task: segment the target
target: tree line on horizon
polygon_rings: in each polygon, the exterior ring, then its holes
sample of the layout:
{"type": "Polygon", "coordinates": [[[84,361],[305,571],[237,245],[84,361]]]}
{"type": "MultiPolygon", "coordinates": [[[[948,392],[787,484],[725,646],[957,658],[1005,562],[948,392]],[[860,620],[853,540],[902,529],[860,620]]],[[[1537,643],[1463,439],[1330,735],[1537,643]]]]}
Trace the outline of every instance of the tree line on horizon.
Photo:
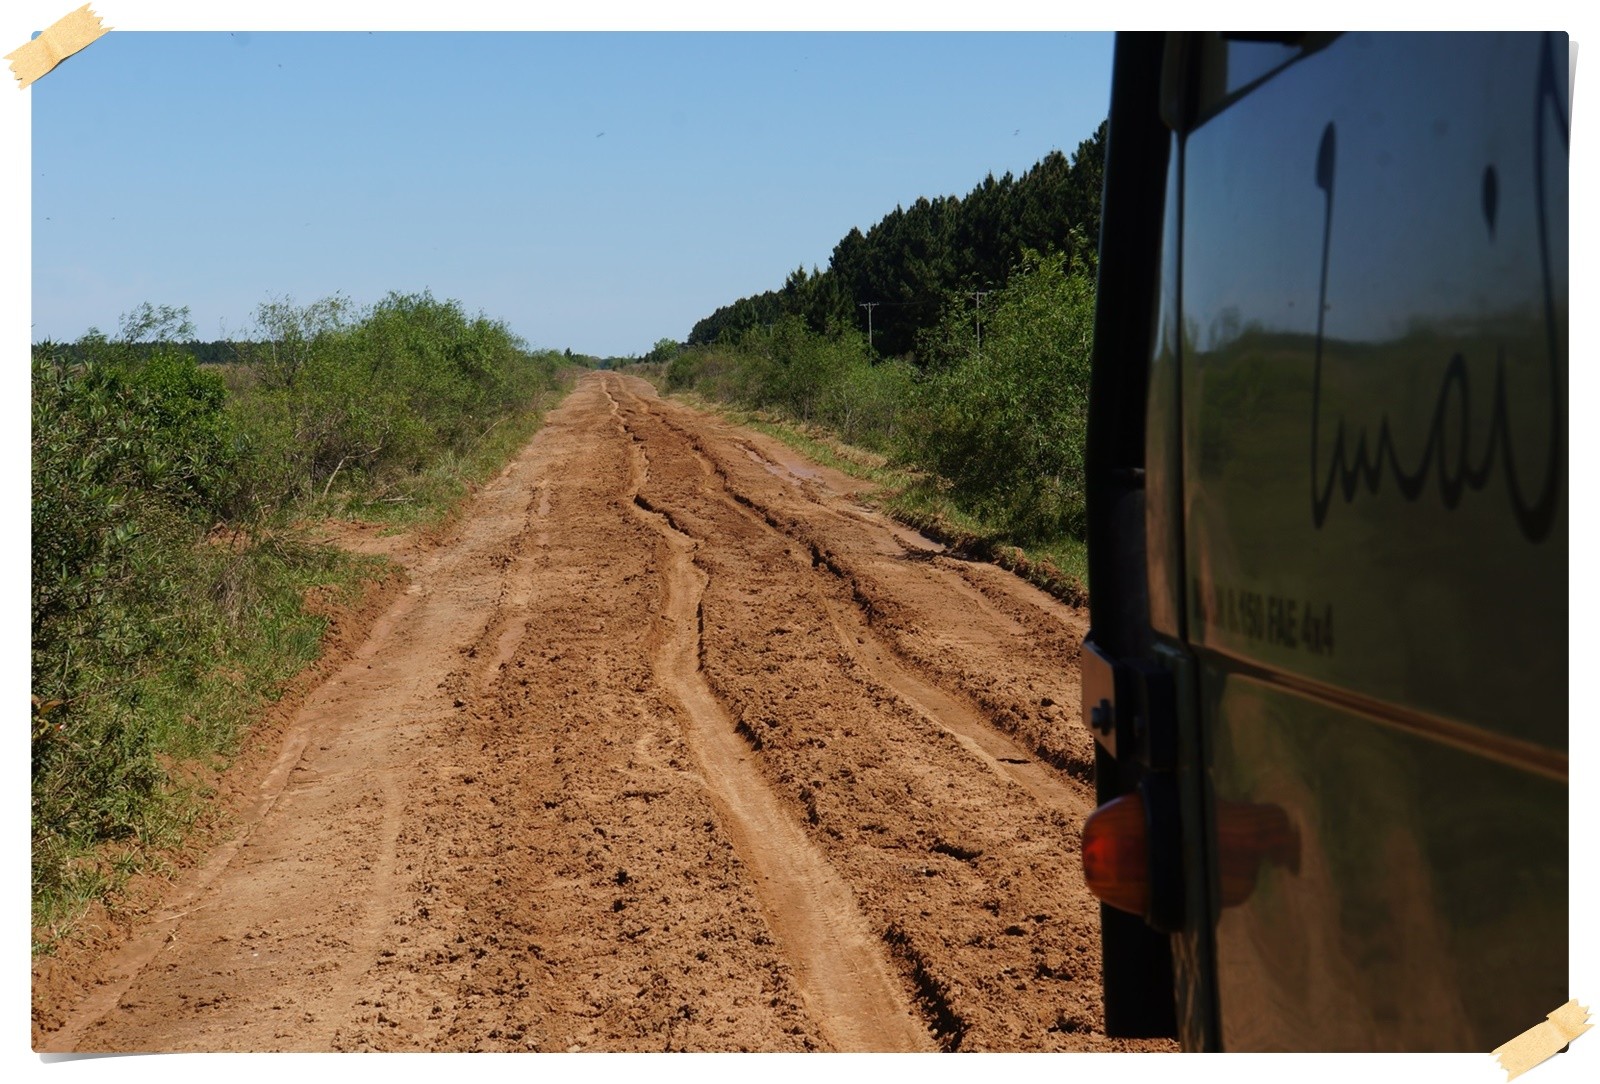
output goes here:
{"type": "MultiPolygon", "coordinates": [[[[125,356],[147,359],[163,352],[177,350],[193,358],[198,365],[251,365],[255,358],[272,349],[273,341],[270,337],[206,340],[192,339],[168,341],[160,339],[129,341],[123,333],[118,339],[125,356]]],[[[72,342],[57,342],[47,339],[34,343],[34,348],[54,355],[72,364],[81,364],[96,358],[99,347],[94,328],[83,337],[72,342]]],[[[612,368],[635,362],[638,358],[606,357],[577,353],[568,348],[561,352],[564,359],[571,364],[588,368],[612,368]]]]}
{"type": "MultiPolygon", "coordinates": [[[[800,317],[814,333],[825,334],[852,327],[867,332],[870,308],[870,349],[878,356],[916,358],[919,335],[939,324],[951,302],[964,292],[983,292],[1003,286],[1027,253],[1097,253],[1100,203],[1104,169],[1106,125],[1103,121],[1092,136],[1082,141],[1070,160],[1057,149],[1018,177],[989,175],[965,196],[920,197],[908,207],[898,206],[865,232],[853,227],[834,247],[827,269],[806,271],[803,265],[791,272],[782,287],[733,301],[694,324],[686,341],[691,346],[736,342],[744,332],[773,325],[786,316],[800,317]]],[[[982,299],[968,300],[975,310],[982,299]]]]}
{"type": "Polygon", "coordinates": [[[982,550],[1024,547],[1034,568],[1068,597],[1082,597],[1086,522],[1083,462],[1098,263],[1106,126],[1102,124],[1070,159],[1055,151],[1018,178],[989,176],[968,194],[899,206],[865,233],[854,229],[836,246],[827,270],[792,273],[783,288],[741,299],[696,324],[686,344],[660,341],[644,360],[658,364],[665,391],[686,391],[809,426],[876,457],[899,479],[882,499],[908,522],[954,532],[982,550]],[[862,305],[873,304],[870,332],[862,305]]]}

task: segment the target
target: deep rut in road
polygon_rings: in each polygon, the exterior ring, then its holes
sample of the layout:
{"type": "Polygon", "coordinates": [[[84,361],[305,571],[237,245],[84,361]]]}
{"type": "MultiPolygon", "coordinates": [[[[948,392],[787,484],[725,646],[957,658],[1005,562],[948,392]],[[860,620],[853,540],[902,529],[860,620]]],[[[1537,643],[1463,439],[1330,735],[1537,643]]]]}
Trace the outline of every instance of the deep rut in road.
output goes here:
{"type": "Polygon", "coordinates": [[[699,541],[682,530],[668,514],[654,509],[639,491],[649,475],[644,444],[635,441],[632,498],[641,515],[660,532],[666,554],[660,632],[653,652],[656,676],[684,711],[686,730],[714,802],[740,856],[760,878],[756,888],[779,941],[796,972],[803,999],[834,1048],[843,1051],[916,1051],[930,1048],[925,1030],[911,1012],[878,944],[859,913],[851,893],[747,761],[748,750],[702,676],[700,663],[701,599],[708,576],[692,561],[699,541]]]}
{"type": "Polygon", "coordinates": [[[1167,1050],[1171,1044],[1110,1040],[1101,1029],[1097,913],[1077,866],[1077,833],[1089,805],[1089,739],[1072,717],[1083,616],[994,567],[965,561],[850,499],[855,484],[770,440],[658,397],[646,383],[616,374],[590,374],[500,477],[485,487],[441,544],[402,550],[411,584],[353,657],[308,697],[232,844],[174,888],[168,911],[74,983],[47,962],[35,966],[34,1037],[39,1050],[1167,1050]]]}
{"type": "MultiPolygon", "coordinates": [[[[871,627],[876,604],[835,557],[801,535],[808,547],[809,559],[790,549],[788,554],[797,562],[828,571],[843,586],[831,593],[821,584],[813,594],[826,612],[839,645],[865,673],[888,688],[931,723],[943,729],[989,769],[1029,791],[1036,801],[1081,819],[1093,808],[1084,791],[1050,773],[1013,739],[995,729],[970,703],[945,691],[916,672],[915,666],[897,655],[892,641],[881,640],[871,627]]],[[[688,439],[706,473],[718,479],[734,510],[762,523],[783,537],[791,537],[774,515],[737,491],[690,434],[666,421],[667,426],[688,439]]],[[[744,452],[769,472],[781,476],[782,467],[745,444],[744,452]]],[[[939,551],[912,545],[906,551],[918,557],[932,557],[939,551]]],[[[847,507],[834,510],[850,518],[872,524],[872,520],[847,507]]],[[[973,592],[972,603],[994,613],[979,591],[973,592]]],[[[1014,626],[1021,635],[1027,634],[1020,626],[1014,626]]],[[[791,476],[797,484],[801,476],[791,476]]]]}

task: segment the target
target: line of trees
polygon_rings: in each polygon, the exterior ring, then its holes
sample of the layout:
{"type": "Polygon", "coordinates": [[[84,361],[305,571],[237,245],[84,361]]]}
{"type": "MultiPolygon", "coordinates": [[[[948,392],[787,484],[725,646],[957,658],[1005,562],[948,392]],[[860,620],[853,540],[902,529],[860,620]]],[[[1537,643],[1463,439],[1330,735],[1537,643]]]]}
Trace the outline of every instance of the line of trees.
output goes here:
{"type": "MultiPolygon", "coordinates": [[[[201,365],[222,365],[238,363],[247,352],[265,344],[249,340],[222,339],[207,341],[191,339],[186,341],[169,343],[138,342],[127,344],[133,352],[148,355],[161,348],[174,347],[192,357],[201,365]]],[[[92,345],[78,342],[52,344],[54,350],[63,358],[72,362],[87,362],[92,356],[92,345]]]]}
{"type": "Polygon", "coordinates": [[[1080,570],[1086,524],[1082,461],[1085,437],[1106,129],[1103,123],[1070,160],[1055,152],[1018,179],[989,177],[964,198],[920,199],[909,208],[897,208],[864,234],[855,229],[839,243],[826,271],[795,271],[782,288],[736,301],[696,324],[686,344],[659,343],[645,360],[663,362],[666,389],[684,390],[826,427],[847,441],[879,452],[919,480],[896,499],[909,512],[950,509],[980,525],[990,540],[1035,548],[1080,570]]]}
{"type": "Polygon", "coordinates": [[[1097,252],[1106,131],[1105,123],[1068,158],[1056,150],[1019,177],[990,175],[964,197],[919,198],[908,207],[898,207],[864,233],[854,227],[834,248],[826,270],[797,268],[780,288],[734,301],[696,323],[686,339],[689,345],[707,345],[795,315],[817,334],[850,327],[867,330],[866,304],[872,304],[870,346],[883,356],[913,357],[919,333],[939,323],[952,294],[1001,287],[1026,252],[1097,252]]]}

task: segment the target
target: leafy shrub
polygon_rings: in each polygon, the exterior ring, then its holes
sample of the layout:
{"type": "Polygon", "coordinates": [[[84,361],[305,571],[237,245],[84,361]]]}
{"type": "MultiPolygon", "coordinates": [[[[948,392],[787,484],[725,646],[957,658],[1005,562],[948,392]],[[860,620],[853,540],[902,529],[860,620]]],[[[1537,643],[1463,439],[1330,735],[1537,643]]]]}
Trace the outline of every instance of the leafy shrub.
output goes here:
{"type": "Polygon", "coordinates": [[[736,343],[686,348],[667,367],[666,390],[688,390],[747,407],[777,410],[797,420],[825,425],[849,442],[893,455],[902,464],[931,473],[946,497],[1017,543],[1032,544],[1084,538],[1086,528],[1082,469],[1093,324],[1094,267],[1088,256],[1026,254],[1003,288],[989,293],[982,311],[981,343],[968,296],[953,297],[938,324],[920,340],[919,368],[903,360],[875,361],[859,331],[839,330],[819,336],[797,316],[780,316],[739,336],[736,343]]]}
{"type": "Polygon", "coordinates": [[[847,442],[885,453],[897,446],[901,439],[904,408],[914,393],[916,370],[910,363],[896,359],[869,363],[862,359],[842,368],[818,395],[818,419],[847,442]]]}
{"type": "Polygon", "coordinates": [[[147,832],[155,821],[143,813],[158,797],[164,780],[148,730],[137,717],[141,678],[174,643],[203,651],[208,581],[192,557],[196,536],[231,507],[241,465],[219,378],[174,351],[132,352],[98,338],[88,341],[87,362],[68,364],[45,345],[33,361],[32,518],[32,679],[34,698],[32,755],[35,886],[63,878],[62,853],[147,832]]]}
{"type": "Polygon", "coordinates": [[[258,327],[266,337],[250,361],[258,382],[235,406],[271,471],[258,480],[260,502],[269,503],[320,498],[339,480],[354,492],[419,472],[441,455],[464,453],[503,418],[527,406],[539,391],[549,388],[562,361],[555,353],[531,354],[503,323],[466,315],[457,301],[440,302],[424,294],[391,294],[355,318],[339,299],[325,299],[300,309],[285,299],[258,311],[258,327]]]}
{"type": "Polygon", "coordinates": [[[283,528],[340,482],[355,499],[410,481],[425,499],[452,492],[447,480],[501,422],[528,416],[539,392],[555,387],[558,354],[532,354],[504,325],[425,295],[391,295],[359,315],[340,297],[299,308],[284,298],[257,311],[262,340],[247,347],[233,387],[173,342],[193,338],[186,310],[146,305],[125,317],[115,341],[93,331],[68,349],[42,343],[34,349],[32,457],[32,806],[34,917],[42,922],[105,888],[106,846],[123,846],[130,857],[181,828],[184,807],[169,767],[185,758],[228,749],[255,703],[314,657],[324,623],[301,605],[305,588],[344,576],[352,561],[298,544],[283,528]]]}
{"type": "Polygon", "coordinates": [[[167,551],[172,537],[189,537],[232,506],[241,451],[224,408],[225,391],[215,374],[200,371],[190,356],[160,351],[139,364],[104,357],[71,367],[41,351],[33,364],[32,519],[33,628],[36,652],[84,639],[114,643],[139,639],[134,629],[113,633],[101,626],[126,598],[161,591],[166,582],[150,565],[152,554],[167,551]]]}
{"type": "Polygon", "coordinates": [[[903,428],[903,456],[944,478],[958,503],[1005,530],[1016,542],[1037,542],[1062,537],[1083,538],[1086,531],[1083,471],[1090,355],[1093,333],[1094,278],[1091,268],[1062,255],[1046,256],[1030,253],[1004,288],[992,294],[983,323],[981,349],[971,319],[954,308],[923,345],[930,365],[908,408],[910,416],[903,428]]]}
{"type": "Polygon", "coordinates": [[[775,410],[802,422],[814,422],[836,430],[844,439],[878,450],[887,450],[897,429],[898,409],[910,394],[915,370],[907,362],[874,360],[861,333],[846,328],[825,336],[814,333],[797,317],[785,317],[767,326],[746,332],[735,346],[692,347],[677,353],[667,367],[664,385],[668,391],[694,389],[701,394],[754,409],[775,410]]]}
{"type": "Polygon", "coordinates": [[[686,390],[695,387],[702,378],[706,354],[703,350],[678,352],[667,364],[664,379],[665,388],[669,391],[686,390]]]}

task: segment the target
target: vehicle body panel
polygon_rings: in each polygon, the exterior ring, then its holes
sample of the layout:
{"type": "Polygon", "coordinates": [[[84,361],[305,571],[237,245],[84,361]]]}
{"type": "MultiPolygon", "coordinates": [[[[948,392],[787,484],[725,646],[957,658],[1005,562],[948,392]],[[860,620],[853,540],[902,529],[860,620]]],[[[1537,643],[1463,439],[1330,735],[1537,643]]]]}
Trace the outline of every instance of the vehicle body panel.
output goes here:
{"type": "MultiPolygon", "coordinates": [[[[1172,790],[1177,823],[1149,822],[1181,869],[1182,899],[1166,908],[1171,945],[1178,1032],[1189,1049],[1491,1049],[1567,998],[1567,41],[1563,34],[1346,34],[1245,41],[1205,34],[1164,36],[1159,66],[1150,43],[1120,45],[1107,171],[1107,245],[1117,241],[1112,208],[1133,201],[1116,187],[1140,170],[1161,175],[1158,241],[1143,248],[1144,265],[1101,277],[1103,318],[1127,306],[1146,313],[1141,361],[1126,325],[1097,345],[1090,456],[1092,645],[1118,675],[1116,742],[1101,736],[1101,797],[1172,790]],[[1118,152],[1117,98],[1142,78],[1159,82],[1166,151],[1139,129],[1140,162],[1118,152]],[[1152,669],[1174,690],[1169,720],[1147,710],[1152,669]],[[1174,765],[1129,738],[1168,726],[1174,765]],[[1106,435],[1121,426],[1143,434],[1137,453],[1106,435]],[[1128,553],[1143,563],[1142,584],[1125,574],[1128,553]],[[1142,532],[1120,510],[1139,501],[1142,532]],[[1137,379],[1102,373],[1143,364],[1137,379]]],[[[1117,967],[1117,937],[1107,939],[1107,970],[1117,967]]]]}

